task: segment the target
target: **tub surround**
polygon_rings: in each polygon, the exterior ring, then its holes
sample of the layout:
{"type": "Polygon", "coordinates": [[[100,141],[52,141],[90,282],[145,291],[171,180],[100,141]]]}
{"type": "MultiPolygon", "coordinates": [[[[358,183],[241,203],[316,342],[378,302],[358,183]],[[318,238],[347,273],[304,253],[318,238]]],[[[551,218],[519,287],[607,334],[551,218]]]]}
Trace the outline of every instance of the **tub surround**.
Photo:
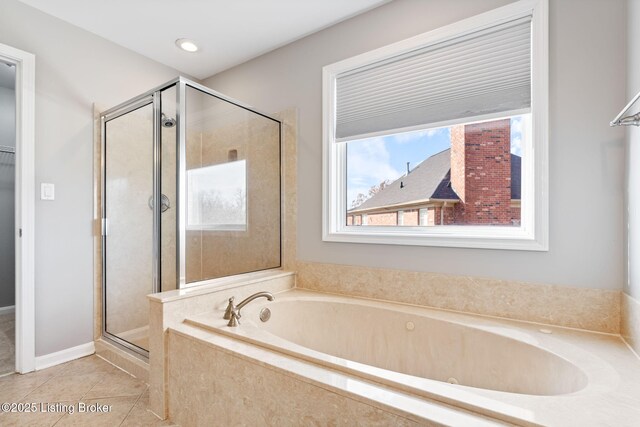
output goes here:
{"type": "MultiPolygon", "coordinates": [[[[293,290],[281,293],[274,302],[258,302],[245,308],[242,326],[229,329],[221,318],[222,311],[190,317],[188,321],[169,330],[168,413],[173,421],[187,424],[197,417],[200,422],[212,414],[188,414],[188,407],[201,408],[200,399],[210,399],[213,392],[218,404],[226,408],[250,398],[259,411],[248,415],[247,422],[260,422],[259,416],[276,416],[278,407],[288,408],[282,416],[300,417],[307,409],[290,401],[290,393],[280,393],[281,387],[295,387],[283,379],[267,378],[273,370],[302,383],[316,384],[326,379],[331,391],[421,423],[432,422],[465,426],[453,418],[446,420],[429,418],[427,405],[444,403],[493,418],[501,422],[529,425],[633,426],[640,417],[640,364],[619,337],[564,328],[537,325],[510,320],[494,319],[430,309],[293,290]],[[530,360],[526,367],[503,365],[487,375],[500,377],[486,380],[501,381],[521,390],[517,393],[463,386],[400,373],[350,361],[301,346],[281,337],[282,322],[277,316],[292,316],[289,337],[317,337],[312,342],[322,343],[328,333],[323,327],[313,328],[313,310],[305,306],[296,314],[296,306],[287,303],[296,300],[299,305],[308,303],[357,304],[361,307],[377,309],[399,309],[398,315],[412,318],[417,331],[426,326],[423,316],[501,337],[491,342],[502,347],[494,349],[513,355],[528,345],[534,351],[542,352],[574,367],[581,374],[575,377],[567,370],[568,382],[542,390],[546,378],[551,382],[563,376],[551,359],[530,360]],[[393,405],[410,397],[415,404],[407,412],[400,410],[403,406],[381,408],[375,398],[383,394],[391,394],[393,405]],[[274,326],[257,321],[257,314],[264,305],[271,307],[274,326]],[[239,378],[250,381],[257,389],[234,385],[239,378]],[[207,391],[200,397],[193,387],[199,380],[207,391]],[[359,388],[366,380],[370,389],[362,395],[358,395],[359,388]],[[520,368],[541,371],[533,376],[522,372],[520,368]],[[250,373],[258,369],[255,365],[262,365],[261,373],[250,373]],[[262,397],[251,395],[262,388],[262,397]],[[308,321],[300,322],[303,310],[308,321]]],[[[475,357],[460,361],[476,368],[484,362],[492,364],[491,348],[466,348],[473,340],[461,338],[467,352],[475,357]]],[[[357,312],[382,335],[395,319],[357,312]]],[[[359,348],[372,346],[360,343],[342,351],[361,353],[362,358],[370,357],[359,348]]],[[[330,407],[331,399],[318,395],[313,407],[330,407]]],[[[410,347],[422,356],[432,355],[437,348],[410,347]]],[[[322,422],[336,421],[329,411],[322,422]]],[[[399,361],[398,367],[406,368],[411,363],[399,361]]],[[[435,330],[429,332],[436,341],[439,333],[435,330]]],[[[470,368],[467,372],[472,376],[479,373],[470,368]]],[[[448,344],[457,345],[458,335],[448,344]]],[[[467,374],[458,371],[461,379],[467,374]]],[[[325,340],[329,348],[335,347],[325,340]]]]}
{"type": "Polygon", "coordinates": [[[405,303],[498,317],[535,322],[600,332],[618,334],[620,330],[620,291],[615,291],[518,282],[468,276],[459,276],[431,273],[298,261],[296,265],[297,287],[304,289],[405,303]]]}
{"type": "Polygon", "coordinates": [[[151,409],[163,419],[167,417],[166,406],[166,399],[168,394],[167,381],[167,364],[170,359],[166,351],[167,347],[167,330],[182,323],[187,316],[196,313],[207,313],[225,309],[229,298],[233,296],[239,301],[256,292],[267,291],[276,294],[283,291],[292,289],[295,285],[295,274],[280,270],[271,270],[225,278],[217,279],[206,285],[161,293],[149,295],[150,307],[150,350],[149,359],[150,371],[149,376],[151,409]]]}
{"type": "Polygon", "coordinates": [[[640,302],[626,293],[622,293],[622,305],[621,328],[621,334],[623,338],[629,346],[635,352],[640,360],[640,302]]]}
{"type": "Polygon", "coordinates": [[[365,381],[298,360],[191,326],[183,324],[168,330],[168,350],[169,418],[180,425],[246,424],[251,425],[325,425],[348,426],[357,423],[370,426],[468,425],[481,426],[498,426],[507,424],[437,402],[427,401],[380,387],[365,381]],[[198,393],[193,390],[208,390],[204,393],[198,393]]]}

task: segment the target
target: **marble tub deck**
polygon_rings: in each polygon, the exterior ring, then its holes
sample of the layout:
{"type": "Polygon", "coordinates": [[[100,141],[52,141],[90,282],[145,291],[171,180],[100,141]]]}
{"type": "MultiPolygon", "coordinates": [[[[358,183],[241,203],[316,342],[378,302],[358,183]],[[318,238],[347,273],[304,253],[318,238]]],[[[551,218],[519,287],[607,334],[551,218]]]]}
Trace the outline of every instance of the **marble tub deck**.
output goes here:
{"type": "Polygon", "coordinates": [[[42,408],[41,403],[68,405],[74,405],[77,411],[72,414],[62,411],[27,413],[0,412],[0,426],[171,426],[175,425],[168,421],[162,421],[149,410],[149,393],[147,384],[110,364],[97,356],[93,355],[49,368],[23,375],[13,374],[0,378],[0,402],[17,403],[35,403],[37,408],[42,408]],[[78,403],[109,405],[111,409],[105,413],[77,413],[78,403]]]}
{"type": "MultiPolygon", "coordinates": [[[[295,357],[286,349],[275,350],[272,346],[229,336],[224,329],[203,326],[220,319],[220,313],[209,313],[194,317],[195,323],[188,322],[169,328],[170,335],[180,346],[169,346],[170,388],[182,382],[181,375],[187,375],[192,371],[205,372],[198,363],[207,358],[205,348],[209,348],[213,357],[221,358],[221,354],[231,355],[241,364],[259,365],[269,371],[280,371],[284,377],[296,377],[302,382],[315,384],[320,387],[382,409],[385,403],[372,401],[372,397],[385,392],[391,396],[384,400],[397,403],[391,411],[420,424],[428,421],[435,408],[426,406],[440,402],[468,409],[498,422],[513,423],[517,425],[571,426],[623,426],[636,427],[640,425],[640,361],[619,336],[567,328],[422,308],[432,316],[487,329],[520,340],[533,343],[568,360],[584,372],[588,378],[587,387],[575,392],[548,396],[511,393],[452,385],[441,382],[427,380],[429,399],[410,397],[403,391],[391,389],[380,383],[380,387],[364,384],[363,379],[373,380],[371,376],[356,377],[333,366],[322,367],[319,362],[295,357]],[[185,353],[191,344],[201,349],[200,355],[186,364],[186,358],[195,356],[185,353]],[[406,409],[402,410],[399,404],[406,400],[406,409]],[[172,360],[180,360],[181,364],[171,364],[172,360]],[[367,387],[371,388],[367,393],[359,394],[367,387]],[[335,384],[348,384],[346,389],[335,384]]],[[[444,425],[466,425],[453,421],[457,415],[449,406],[444,425]]],[[[173,408],[185,406],[188,399],[174,399],[181,394],[175,391],[171,396],[173,408]]],[[[226,378],[223,372],[211,380],[225,385],[237,375],[226,378]]],[[[193,398],[191,386],[185,383],[182,390],[189,399],[193,398]]],[[[297,290],[289,293],[304,295],[311,293],[297,290]]],[[[534,369],[523,364],[520,369],[534,369]]]]}

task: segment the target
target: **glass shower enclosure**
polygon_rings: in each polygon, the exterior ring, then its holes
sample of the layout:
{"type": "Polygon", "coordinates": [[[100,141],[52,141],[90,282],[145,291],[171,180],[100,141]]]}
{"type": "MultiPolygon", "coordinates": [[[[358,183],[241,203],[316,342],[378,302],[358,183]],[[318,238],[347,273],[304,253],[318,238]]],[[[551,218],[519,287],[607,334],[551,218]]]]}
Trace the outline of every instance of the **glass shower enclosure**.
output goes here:
{"type": "Polygon", "coordinates": [[[103,336],[144,356],[148,356],[148,294],[208,283],[216,278],[281,267],[281,123],[276,119],[190,80],[180,77],[104,112],[101,116],[102,146],[101,169],[103,336]]]}

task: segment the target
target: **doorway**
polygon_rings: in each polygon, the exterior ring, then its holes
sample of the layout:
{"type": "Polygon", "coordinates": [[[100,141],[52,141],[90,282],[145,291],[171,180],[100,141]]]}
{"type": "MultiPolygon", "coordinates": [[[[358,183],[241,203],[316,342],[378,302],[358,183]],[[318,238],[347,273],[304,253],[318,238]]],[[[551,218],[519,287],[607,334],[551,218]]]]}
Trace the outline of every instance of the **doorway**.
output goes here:
{"type": "Polygon", "coordinates": [[[12,63],[0,61],[0,375],[15,372],[15,234],[15,192],[16,110],[15,97],[16,83],[16,66],[12,63]]]}
{"type": "Polygon", "coordinates": [[[0,234],[3,247],[1,256],[6,259],[1,261],[4,274],[0,279],[4,282],[0,305],[3,309],[1,314],[10,314],[9,320],[1,323],[0,330],[7,339],[4,344],[0,343],[0,359],[9,358],[10,372],[26,373],[35,370],[35,219],[35,167],[34,163],[35,135],[35,55],[4,44],[0,44],[0,68],[9,75],[8,82],[13,81],[13,90],[3,90],[5,97],[12,99],[13,114],[2,118],[2,128],[10,137],[2,136],[0,143],[3,147],[0,160],[0,174],[5,182],[0,184],[6,191],[4,201],[0,201],[3,209],[0,218],[10,217],[7,228],[8,237],[4,238],[4,234],[0,234]],[[4,266],[5,261],[13,265],[13,269],[4,266]],[[8,204],[11,197],[14,203],[8,204]],[[10,292],[13,283],[13,294],[10,292]]]}

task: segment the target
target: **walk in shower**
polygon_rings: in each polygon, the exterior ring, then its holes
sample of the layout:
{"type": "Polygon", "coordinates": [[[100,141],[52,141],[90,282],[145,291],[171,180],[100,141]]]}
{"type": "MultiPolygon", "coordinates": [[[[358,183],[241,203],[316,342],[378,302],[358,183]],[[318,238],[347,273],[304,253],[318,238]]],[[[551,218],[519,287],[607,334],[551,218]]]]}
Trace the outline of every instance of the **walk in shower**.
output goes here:
{"type": "Polygon", "coordinates": [[[104,112],[101,116],[102,136],[101,167],[103,336],[143,355],[148,355],[148,294],[203,284],[221,277],[281,267],[281,122],[199,84],[181,77],[104,112]]]}

